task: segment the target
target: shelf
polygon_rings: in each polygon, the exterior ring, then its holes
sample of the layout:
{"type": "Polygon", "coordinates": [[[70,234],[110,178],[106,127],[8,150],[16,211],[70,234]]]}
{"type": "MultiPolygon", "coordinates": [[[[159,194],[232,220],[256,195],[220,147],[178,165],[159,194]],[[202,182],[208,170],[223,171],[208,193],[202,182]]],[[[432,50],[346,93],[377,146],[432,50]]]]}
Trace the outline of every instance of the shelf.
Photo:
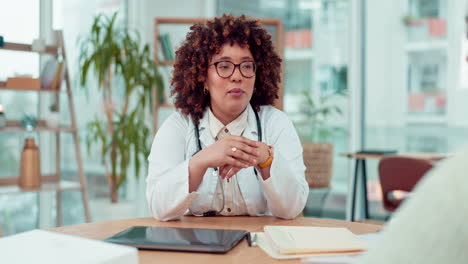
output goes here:
{"type": "Polygon", "coordinates": [[[162,61],[157,61],[157,65],[162,66],[173,66],[175,64],[175,60],[164,60],[162,61]]]}
{"type": "Polygon", "coordinates": [[[285,51],[284,56],[285,60],[309,60],[314,58],[315,56],[313,50],[309,49],[296,49],[286,48],[285,51]]]}
{"type": "Polygon", "coordinates": [[[408,113],[406,117],[406,123],[409,124],[445,124],[447,123],[447,119],[446,115],[433,115],[425,114],[427,115],[419,114],[414,114],[408,113]]]}
{"type": "Polygon", "coordinates": [[[1,90],[8,91],[17,91],[34,92],[45,92],[56,93],[60,93],[61,91],[62,90],[41,89],[37,89],[19,88],[10,88],[6,87],[6,82],[0,82],[0,92],[1,90]]]}
{"type": "Polygon", "coordinates": [[[82,188],[79,182],[67,181],[62,181],[58,182],[46,182],[41,185],[41,187],[32,189],[22,189],[17,185],[0,186],[0,194],[13,194],[17,193],[36,192],[56,191],[73,190],[79,190],[82,188]]]}
{"type": "MultiPolygon", "coordinates": [[[[20,120],[6,120],[6,126],[0,128],[0,133],[20,133],[49,131],[56,135],[56,139],[55,146],[57,151],[54,155],[46,157],[52,159],[55,155],[56,173],[52,174],[42,174],[41,177],[42,184],[39,188],[23,189],[18,186],[19,176],[11,177],[0,177],[0,195],[4,194],[8,194],[50,192],[59,192],[67,190],[77,190],[81,192],[85,218],[86,223],[91,221],[89,209],[87,193],[86,177],[84,173],[83,163],[81,156],[80,143],[76,123],[76,119],[72,96],[69,71],[66,69],[67,65],[63,63],[64,73],[63,79],[67,84],[61,89],[34,89],[30,88],[40,86],[37,81],[33,81],[29,88],[7,87],[7,82],[3,81],[0,82],[0,94],[8,91],[17,92],[35,92],[41,95],[46,91],[55,97],[58,103],[63,99],[60,93],[66,93],[68,100],[68,110],[63,114],[67,113],[71,124],[52,126],[48,126],[44,119],[48,116],[36,115],[36,128],[27,130],[21,126],[20,120]],[[77,179],[65,181],[61,180],[60,165],[63,162],[60,153],[62,139],[60,132],[69,132],[73,133],[73,142],[75,146],[75,154],[77,170],[77,179]]],[[[16,55],[20,55],[19,52],[28,52],[41,55],[46,54],[56,57],[60,54],[64,61],[67,61],[66,51],[62,31],[54,31],[54,36],[57,44],[46,46],[44,51],[33,51],[32,45],[17,43],[6,42],[4,46],[0,48],[0,52],[9,50],[16,55]]],[[[56,215],[56,226],[62,226],[62,207],[60,201],[60,196],[56,195],[57,214],[56,215]]],[[[42,96],[39,96],[35,105],[41,106],[41,102],[42,96]]],[[[22,149],[17,149],[12,152],[20,153],[22,149]]],[[[15,82],[9,82],[9,86],[15,86],[15,82]]],[[[22,97],[25,93],[17,95],[22,97]]],[[[53,146],[47,147],[53,150],[53,146]]],[[[12,151],[10,150],[4,149],[3,151],[12,151]]],[[[19,82],[16,86],[21,86],[19,82]]],[[[28,86],[26,82],[24,86],[28,86]]]]}
{"type": "Polygon", "coordinates": [[[446,40],[437,40],[433,41],[415,42],[406,43],[405,50],[408,52],[418,52],[422,51],[439,50],[443,50],[448,48],[448,44],[446,40]]]}
{"type": "Polygon", "coordinates": [[[56,46],[46,46],[46,47],[45,51],[40,52],[34,51],[32,49],[32,45],[28,44],[6,42],[5,41],[4,46],[0,47],[0,50],[10,50],[17,51],[32,52],[42,54],[50,54],[56,56],[57,56],[58,52],[58,47],[56,46]]]}
{"type": "Polygon", "coordinates": [[[159,108],[172,109],[176,107],[172,104],[161,104],[163,105],[158,105],[159,108]]]}
{"type": "Polygon", "coordinates": [[[154,19],[156,25],[157,24],[189,24],[191,25],[195,23],[205,23],[207,19],[205,18],[191,18],[171,17],[159,17],[154,19]]]}
{"type": "Polygon", "coordinates": [[[75,132],[76,129],[73,128],[68,126],[50,127],[47,126],[45,121],[43,120],[38,120],[37,123],[37,127],[31,130],[27,130],[23,128],[18,120],[7,120],[7,126],[2,128],[0,128],[0,133],[11,133],[24,132],[44,131],[59,132],[75,132]]]}

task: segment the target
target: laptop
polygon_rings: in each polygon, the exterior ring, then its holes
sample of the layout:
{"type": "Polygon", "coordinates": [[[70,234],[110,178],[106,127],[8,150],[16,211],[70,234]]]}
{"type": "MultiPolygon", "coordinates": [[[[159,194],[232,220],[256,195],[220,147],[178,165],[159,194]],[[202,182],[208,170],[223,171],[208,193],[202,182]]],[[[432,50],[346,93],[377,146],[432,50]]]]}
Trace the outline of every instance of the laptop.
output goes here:
{"type": "Polygon", "coordinates": [[[191,228],[147,227],[149,226],[134,226],[103,240],[103,241],[113,243],[131,246],[141,249],[173,251],[203,252],[216,253],[226,253],[238,244],[244,237],[248,236],[249,232],[242,230],[205,229],[191,228]]]}

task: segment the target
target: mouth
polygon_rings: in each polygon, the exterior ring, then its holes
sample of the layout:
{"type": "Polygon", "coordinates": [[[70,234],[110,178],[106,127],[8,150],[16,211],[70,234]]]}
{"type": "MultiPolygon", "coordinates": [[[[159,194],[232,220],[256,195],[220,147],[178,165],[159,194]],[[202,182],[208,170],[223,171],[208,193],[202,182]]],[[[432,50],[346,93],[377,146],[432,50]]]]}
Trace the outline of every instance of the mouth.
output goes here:
{"type": "Polygon", "coordinates": [[[240,88],[232,88],[234,89],[230,89],[228,92],[229,95],[239,97],[237,96],[241,96],[246,92],[240,88]]]}

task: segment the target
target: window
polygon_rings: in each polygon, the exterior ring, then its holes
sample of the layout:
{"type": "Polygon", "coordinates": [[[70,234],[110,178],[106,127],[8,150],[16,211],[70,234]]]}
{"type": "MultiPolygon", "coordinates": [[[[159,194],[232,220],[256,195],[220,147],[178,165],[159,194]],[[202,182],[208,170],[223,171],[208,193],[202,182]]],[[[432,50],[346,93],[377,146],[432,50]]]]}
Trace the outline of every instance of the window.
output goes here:
{"type": "MultiPolygon", "coordinates": [[[[466,61],[461,52],[460,40],[466,39],[463,24],[465,14],[457,10],[466,10],[466,1],[418,0],[400,0],[400,6],[384,1],[367,1],[366,50],[367,64],[365,74],[366,87],[365,144],[368,149],[380,149],[397,150],[401,152],[435,152],[442,153],[456,151],[468,142],[465,134],[468,129],[466,105],[468,94],[461,87],[461,71],[466,61]],[[382,33],[383,24],[394,26],[382,33]],[[447,38],[449,31],[454,37],[447,38]]],[[[377,168],[378,162],[368,161],[368,173],[369,197],[378,197],[379,193],[377,168]]],[[[371,205],[370,215],[375,218],[382,218],[386,215],[378,198],[371,205]]]]}
{"type": "MultiPolygon", "coordinates": [[[[328,200],[332,201],[331,205],[322,212],[324,216],[339,218],[344,218],[345,208],[345,198],[348,182],[348,160],[338,156],[338,153],[347,152],[349,143],[349,118],[347,108],[349,104],[347,75],[348,63],[349,23],[350,1],[346,0],[321,1],[317,0],[261,1],[242,0],[234,5],[228,0],[218,0],[216,16],[225,13],[231,13],[237,16],[243,14],[259,18],[269,17],[282,19],[284,27],[284,52],[283,56],[284,76],[284,87],[283,102],[284,110],[293,122],[303,142],[327,141],[333,143],[335,156],[333,163],[333,173],[331,193],[328,200]],[[313,107],[338,107],[344,114],[334,112],[326,117],[314,114],[313,107]],[[306,96],[310,97],[314,101],[315,106],[311,105],[306,96]]],[[[318,204],[316,200],[309,205],[314,206],[318,204]]]]}

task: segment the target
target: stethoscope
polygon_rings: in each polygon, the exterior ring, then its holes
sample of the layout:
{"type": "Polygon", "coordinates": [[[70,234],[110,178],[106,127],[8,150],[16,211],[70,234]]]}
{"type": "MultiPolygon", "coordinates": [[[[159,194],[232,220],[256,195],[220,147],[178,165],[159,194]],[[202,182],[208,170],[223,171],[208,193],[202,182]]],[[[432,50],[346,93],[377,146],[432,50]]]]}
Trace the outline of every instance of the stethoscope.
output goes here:
{"type": "MultiPolygon", "coordinates": [[[[223,203],[222,208],[219,210],[212,210],[205,212],[201,214],[197,214],[193,212],[192,212],[189,207],[189,210],[193,215],[198,216],[215,216],[216,214],[221,213],[224,209],[225,203],[225,199],[224,188],[219,176],[218,174],[218,182],[220,186],[222,194],[223,200],[222,198],[223,203]]],[[[262,142],[262,135],[261,124],[258,113],[254,110],[256,120],[257,128],[258,141],[262,142]]],[[[193,156],[197,153],[202,150],[201,142],[200,140],[199,129],[198,124],[194,124],[195,126],[195,135],[197,139],[197,151],[191,156],[193,156]]],[[[213,168],[214,170],[213,174],[217,174],[218,170],[218,168],[213,168]]],[[[257,172],[254,167],[253,169],[256,176],[257,176],[257,172]]]]}

